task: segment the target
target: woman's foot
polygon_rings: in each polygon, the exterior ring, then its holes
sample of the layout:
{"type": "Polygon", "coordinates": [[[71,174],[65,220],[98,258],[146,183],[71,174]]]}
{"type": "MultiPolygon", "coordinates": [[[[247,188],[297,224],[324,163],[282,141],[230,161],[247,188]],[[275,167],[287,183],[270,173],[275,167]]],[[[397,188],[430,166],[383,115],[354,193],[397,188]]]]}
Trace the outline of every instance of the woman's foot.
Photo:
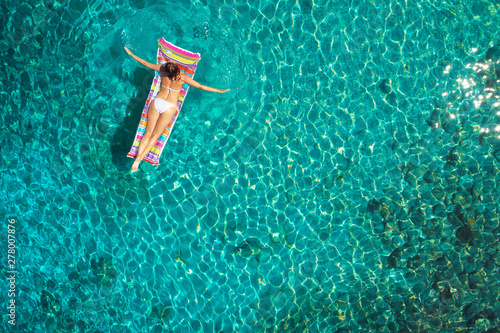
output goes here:
{"type": "Polygon", "coordinates": [[[132,166],[132,172],[136,172],[138,169],[140,162],[140,161],[135,160],[132,166]]]}

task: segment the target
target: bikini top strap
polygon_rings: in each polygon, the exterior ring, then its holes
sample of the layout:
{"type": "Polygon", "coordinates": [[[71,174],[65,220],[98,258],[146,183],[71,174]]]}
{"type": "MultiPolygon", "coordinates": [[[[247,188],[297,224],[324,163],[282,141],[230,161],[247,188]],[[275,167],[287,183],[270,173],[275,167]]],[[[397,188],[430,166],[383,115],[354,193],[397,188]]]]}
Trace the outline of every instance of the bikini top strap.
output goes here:
{"type": "Polygon", "coordinates": [[[182,89],[178,90],[175,90],[169,87],[167,87],[162,84],[161,86],[164,88],[168,89],[170,91],[180,92],[181,90],[182,89]]]}

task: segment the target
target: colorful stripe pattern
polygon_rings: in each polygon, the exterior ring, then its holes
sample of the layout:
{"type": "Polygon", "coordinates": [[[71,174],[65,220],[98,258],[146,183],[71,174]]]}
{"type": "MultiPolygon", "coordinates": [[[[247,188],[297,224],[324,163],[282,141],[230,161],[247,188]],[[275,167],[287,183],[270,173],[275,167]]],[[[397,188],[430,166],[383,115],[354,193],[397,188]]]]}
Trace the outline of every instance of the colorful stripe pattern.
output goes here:
{"type": "MultiPolygon", "coordinates": [[[[193,77],[200,59],[200,54],[191,52],[178,47],[168,42],[162,37],[158,42],[158,46],[157,63],[164,63],[168,61],[172,61],[176,62],[181,70],[186,74],[193,77]]],[[[149,153],[145,156],[144,161],[147,161],[154,165],[159,165],[159,159],[181,109],[190,85],[184,84],[180,93],[177,104],[177,110],[173,116],[172,120],[149,153]]],[[[159,73],[156,72],[145,106],[142,112],[142,116],[137,130],[134,142],[127,156],[133,158],[137,157],[140,142],[146,130],[148,112],[150,103],[160,90],[161,80],[159,73]]]]}

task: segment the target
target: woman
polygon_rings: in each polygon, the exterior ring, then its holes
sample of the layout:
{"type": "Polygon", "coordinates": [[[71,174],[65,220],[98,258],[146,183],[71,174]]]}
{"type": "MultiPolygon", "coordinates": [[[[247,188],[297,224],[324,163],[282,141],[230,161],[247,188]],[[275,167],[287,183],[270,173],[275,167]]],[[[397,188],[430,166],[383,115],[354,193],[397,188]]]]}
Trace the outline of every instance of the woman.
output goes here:
{"type": "Polygon", "coordinates": [[[147,119],[146,133],[142,137],[137,155],[132,167],[132,172],[137,172],[140,163],[151,149],[153,148],[157,140],[171,121],[175,113],[177,106],[177,101],[182,87],[184,83],[196,88],[212,92],[223,93],[229,91],[229,89],[218,89],[202,85],[187,75],[181,72],[179,68],[175,62],[169,62],[162,64],[152,64],[136,56],[125,46],[124,48],[128,54],[141,64],[160,73],[161,81],[161,86],[160,90],[150,104],[147,119]]]}

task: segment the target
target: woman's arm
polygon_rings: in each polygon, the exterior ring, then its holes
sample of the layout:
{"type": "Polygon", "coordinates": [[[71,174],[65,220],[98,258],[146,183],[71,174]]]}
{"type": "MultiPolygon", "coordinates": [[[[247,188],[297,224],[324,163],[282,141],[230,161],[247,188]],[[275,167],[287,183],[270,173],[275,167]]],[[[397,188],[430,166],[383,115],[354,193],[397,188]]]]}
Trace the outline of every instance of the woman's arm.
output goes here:
{"type": "Polygon", "coordinates": [[[199,89],[212,92],[223,93],[228,91],[231,89],[218,89],[203,85],[202,85],[187,75],[184,74],[182,75],[184,80],[187,84],[196,88],[199,89]]]}
{"type": "Polygon", "coordinates": [[[124,47],[124,48],[129,55],[134,59],[140,63],[144,66],[148,68],[152,69],[156,71],[159,71],[161,66],[160,64],[154,64],[150,63],[143,59],[139,57],[132,53],[132,51],[125,46],[124,47]]]}

